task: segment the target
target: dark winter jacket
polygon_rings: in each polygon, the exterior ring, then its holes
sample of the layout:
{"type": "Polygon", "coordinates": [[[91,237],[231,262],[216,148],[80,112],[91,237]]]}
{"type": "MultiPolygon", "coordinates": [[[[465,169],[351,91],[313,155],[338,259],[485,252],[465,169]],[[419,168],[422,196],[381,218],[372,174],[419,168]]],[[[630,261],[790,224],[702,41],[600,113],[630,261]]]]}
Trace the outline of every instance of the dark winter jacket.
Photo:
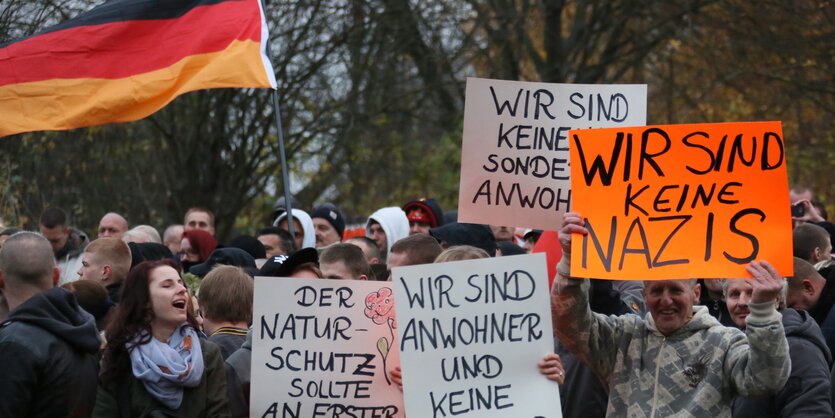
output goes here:
{"type": "Polygon", "coordinates": [[[819,325],[825,341],[831,352],[835,352],[835,308],[835,277],[835,267],[831,266],[821,270],[820,273],[826,279],[826,283],[821,293],[817,303],[809,309],[809,313],[819,325]]]}
{"type": "Polygon", "coordinates": [[[61,288],[55,288],[35,295],[12,311],[0,328],[0,369],[2,373],[0,380],[0,417],[88,417],[92,412],[95,402],[98,373],[97,355],[100,342],[94,319],[91,315],[79,308],[75,298],[71,293],[61,288]]]}
{"type": "MultiPolygon", "coordinates": [[[[217,346],[210,342],[200,339],[204,362],[204,369],[202,378],[198,386],[185,388],[181,405],[176,413],[185,418],[210,417],[214,418],[223,417],[229,417],[226,381],[223,359],[217,346]]],[[[99,418],[118,418],[139,417],[151,410],[166,410],[161,403],[152,397],[145,388],[143,383],[131,374],[121,380],[111,382],[105,385],[99,385],[94,417],[99,418]],[[127,403],[127,408],[122,402],[127,403]]]]}
{"type": "Polygon", "coordinates": [[[233,418],[244,417],[249,417],[249,399],[251,379],[252,335],[252,329],[250,328],[247,333],[246,338],[240,349],[236,351],[226,359],[225,364],[228,386],[228,395],[231,414],[233,418]]]}
{"type": "Polygon", "coordinates": [[[791,374],[785,386],[774,396],[751,398],[737,397],[733,403],[733,417],[833,417],[833,412],[830,399],[830,366],[832,359],[819,327],[807,312],[786,309],[781,311],[783,324],[788,342],[791,361],[791,374]]]}

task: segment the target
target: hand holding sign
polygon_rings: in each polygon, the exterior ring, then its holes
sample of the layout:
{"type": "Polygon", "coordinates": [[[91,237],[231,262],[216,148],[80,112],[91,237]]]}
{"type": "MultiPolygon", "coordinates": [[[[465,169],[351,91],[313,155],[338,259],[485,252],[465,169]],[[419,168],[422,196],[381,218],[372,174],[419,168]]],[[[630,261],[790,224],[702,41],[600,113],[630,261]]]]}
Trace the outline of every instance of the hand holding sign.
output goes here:
{"type": "Polygon", "coordinates": [[[548,353],[538,364],[541,373],[549,379],[556,382],[561,385],[564,383],[565,375],[564,369],[559,356],[554,353],[548,353]]]}
{"type": "Polygon", "coordinates": [[[562,249],[563,256],[570,258],[572,237],[573,234],[586,235],[588,234],[588,230],[584,226],[582,215],[575,212],[569,212],[564,215],[562,225],[559,231],[559,239],[562,249]]]}

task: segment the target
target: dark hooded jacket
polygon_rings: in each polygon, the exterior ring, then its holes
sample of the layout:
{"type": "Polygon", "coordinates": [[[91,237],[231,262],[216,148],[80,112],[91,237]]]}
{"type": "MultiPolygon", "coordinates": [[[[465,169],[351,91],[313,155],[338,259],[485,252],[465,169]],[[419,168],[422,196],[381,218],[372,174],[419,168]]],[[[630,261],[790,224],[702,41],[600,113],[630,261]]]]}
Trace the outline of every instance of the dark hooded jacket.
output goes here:
{"type": "Polygon", "coordinates": [[[820,328],[830,352],[835,351],[835,267],[831,266],[823,269],[819,272],[826,280],[826,284],[822,290],[818,301],[814,306],[809,309],[809,313],[816,321],[820,328]]]}
{"type": "Polygon", "coordinates": [[[791,360],[791,371],[789,379],[783,389],[773,396],[750,398],[737,397],[733,403],[733,417],[833,417],[833,411],[830,399],[830,366],[832,359],[818,325],[807,312],[784,308],[781,312],[791,360]]]}
{"type": "Polygon", "coordinates": [[[100,346],[100,341],[93,317],[79,307],[74,296],[63,288],[55,288],[35,295],[12,311],[0,327],[0,369],[3,377],[0,381],[0,417],[88,417],[92,412],[95,402],[98,374],[97,354],[100,346]]]}

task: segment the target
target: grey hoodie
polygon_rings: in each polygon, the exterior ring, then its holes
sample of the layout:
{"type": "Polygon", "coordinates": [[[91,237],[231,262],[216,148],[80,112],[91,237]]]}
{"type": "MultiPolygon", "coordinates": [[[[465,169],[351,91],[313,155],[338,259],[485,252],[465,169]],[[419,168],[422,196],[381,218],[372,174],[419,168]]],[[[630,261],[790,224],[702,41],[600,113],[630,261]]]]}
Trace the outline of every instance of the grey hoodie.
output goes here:
{"type": "Polygon", "coordinates": [[[374,221],[380,224],[386,235],[387,243],[387,247],[385,251],[384,257],[387,257],[393,244],[399,240],[409,235],[409,222],[404,211],[398,207],[386,207],[376,210],[368,219],[366,225],[366,233],[368,234],[370,230],[371,222],[374,221]]]}

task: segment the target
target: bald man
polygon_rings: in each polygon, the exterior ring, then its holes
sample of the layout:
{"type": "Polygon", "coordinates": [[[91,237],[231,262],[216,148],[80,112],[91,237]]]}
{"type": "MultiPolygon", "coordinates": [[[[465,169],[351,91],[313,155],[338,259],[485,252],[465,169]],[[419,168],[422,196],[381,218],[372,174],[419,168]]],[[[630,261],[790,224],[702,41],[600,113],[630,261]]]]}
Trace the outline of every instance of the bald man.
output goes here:
{"type": "Polygon", "coordinates": [[[114,238],[121,239],[125,232],[128,231],[129,227],[127,220],[122,216],[113,212],[111,212],[104,215],[101,219],[98,226],[98,238],[114,238]]]}
{"type": "Polygon", "coordinates": [[[73,294],[61,288],[53,288],[59,279],[60,272],[55,263],[50,242],[39,234],[22,232],[11,236],[0,251],[0,284],[10,311],[6,320],[0,327],[0,367],[3,371],[3,377],[0,381],[0,416],[54,417],[63,416],[90,416],[95,403],[98,374],[97,355],[100,341],[93,317],[79,307],[73,294]]]}

